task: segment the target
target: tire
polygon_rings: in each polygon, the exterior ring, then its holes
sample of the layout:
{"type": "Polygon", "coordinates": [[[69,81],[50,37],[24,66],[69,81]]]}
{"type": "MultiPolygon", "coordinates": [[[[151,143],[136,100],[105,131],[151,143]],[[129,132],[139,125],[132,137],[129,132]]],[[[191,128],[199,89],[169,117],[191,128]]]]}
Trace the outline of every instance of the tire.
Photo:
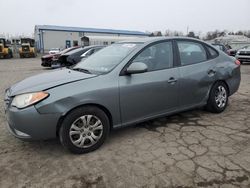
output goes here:
{"type": "Polygon", "coordinates": [[[96,107],[92,106],[84,106],[86,107],[81,107],[74,110],[67,115],[63,121],[59,131],[59,136],[61,144],[67,149],[71,152],[77,154],[81,154],[93,151],[99,148],[104,142],[108,136],[110,128],[110,124],[109,119],[105,113],[100,109],[96,107]]]}
{"type": "Polygon", "coordinates": [[[212,87],[210,91],[209,98],[206,107],[207,110],[213,113],[220,113],[224,111],[227,106],[228,102],[228,95],[229,97],[228,89],[225,83],[220,81],[221,82],[216,82],[212,87]]]}

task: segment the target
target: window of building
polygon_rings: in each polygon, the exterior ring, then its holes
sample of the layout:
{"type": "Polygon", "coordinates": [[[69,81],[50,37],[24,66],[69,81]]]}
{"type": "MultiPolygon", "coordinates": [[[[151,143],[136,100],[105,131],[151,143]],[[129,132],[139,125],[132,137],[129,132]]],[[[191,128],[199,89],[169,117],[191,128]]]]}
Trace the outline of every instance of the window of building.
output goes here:
{"type": "Polygon", "coordinates": [[[73,46],[78,46],[78,41],[73,41],[73,46]]]}

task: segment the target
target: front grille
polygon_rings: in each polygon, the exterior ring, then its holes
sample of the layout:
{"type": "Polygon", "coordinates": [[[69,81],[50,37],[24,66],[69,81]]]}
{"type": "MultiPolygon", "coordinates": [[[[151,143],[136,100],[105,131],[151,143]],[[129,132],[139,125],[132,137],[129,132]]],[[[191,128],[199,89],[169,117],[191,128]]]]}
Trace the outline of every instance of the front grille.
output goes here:
{"type": "Polygon", "coordinates": [[[237,59],[243,62],[250,62],[250,58],[239,58],[237,59]]]}
{"type": "Polygon", "coordinates": [[[250,51],[241,51],[239,54],[239,55],[250,56],[250,51]]]}
{"type": "Polygon", "coordinates": [[[29,46],[22,46],[22,51],[25,52],[29,52],[29,46]]]}
{"type": "Polygon", "coordinates": [[[52,59],[52,57],[43,58],[42,56],[41,60],[44,61],[51,61],[52,59]]]}
{"type": "Polygon", "coordinates": [[[64,55],[66,56],[62,55],[64,56],[60,56],[58,60],[58,62],[60,62],[62,64],[66,64],[67,62],[67,57],[69,56],[64,55]]]}

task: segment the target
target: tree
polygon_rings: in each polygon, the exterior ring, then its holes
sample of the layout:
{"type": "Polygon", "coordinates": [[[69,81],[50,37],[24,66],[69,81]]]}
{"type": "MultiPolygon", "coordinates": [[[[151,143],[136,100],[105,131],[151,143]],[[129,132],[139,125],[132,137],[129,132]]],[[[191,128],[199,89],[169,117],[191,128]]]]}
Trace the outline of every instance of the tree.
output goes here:
{"type": "Polygon", "coordinates": [[[237,34],[235,35],[241,35],[245,34],[241,31],[239,31],[235,33],[237,34]]]}
{"type": "Polygon", "coordinates": [[[162,35],[161,31],[157,31],[156,34],[156,36],[162,36],[162,35]]]}
{"type": "Polygon", "coordinates": [[[194,32],[192,31],[190,31],[187,36],[190,37],[199,39],[199,36],[196,36],[194,32]]]}
{"type": "Polygon", "coordinates": [[[187,36],[189,37],[196,38],[195,35],[196,34],[192,31],[190,31],[187,36]]]}
{"type": "Polygon", "coordinates": [[[154,33],[152,33],[154,32],[150,33],[149,37],[154,37],[154,33]]]}
{"type": "Polygon", "coordinates": [[[165,36],[183,36],[183,33],[179,31],[174,30],[176,31],[166,30],[165,32],[165,36]]]}

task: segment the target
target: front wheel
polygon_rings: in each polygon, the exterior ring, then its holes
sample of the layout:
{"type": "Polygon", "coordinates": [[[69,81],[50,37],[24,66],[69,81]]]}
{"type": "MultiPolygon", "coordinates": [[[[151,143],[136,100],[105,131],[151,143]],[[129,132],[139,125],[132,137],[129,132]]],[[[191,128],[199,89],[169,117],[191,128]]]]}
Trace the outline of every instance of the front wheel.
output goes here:
{"type": "Polygon", "coordinates": [[[95,150],[99,148],[103,144],[109,133],[110,127],[110,123],[108,118],[106,114],[100,109],[96,107],[90,106],[78,108],[68,114],[63,121],[62,125],[60,129],[59,134],[60,140],[63,146],[73,153],[80,154],[90,152],[95,150]]]}
{"type": "Polygon", "coordinates": [[[223,82],[218,82],[214,84],[210,91],[209,97],[206,108],[207,108],[207,110],[213,113],[220,113],[224,111],[227,106],[228,102],[228,90],[226,84],[223,82]]]}

